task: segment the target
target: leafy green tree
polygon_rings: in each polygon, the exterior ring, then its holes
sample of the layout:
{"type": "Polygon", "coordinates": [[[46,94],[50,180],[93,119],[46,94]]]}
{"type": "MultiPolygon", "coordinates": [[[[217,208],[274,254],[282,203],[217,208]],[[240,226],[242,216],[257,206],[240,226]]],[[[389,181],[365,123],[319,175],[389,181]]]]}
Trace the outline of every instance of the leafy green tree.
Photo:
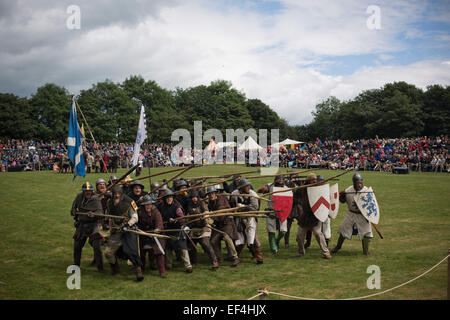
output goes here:
{"type": "Polygon", "coordinates": [[[339,115],[341,104],[340,100],[335,97],[331,96],[326,100],[316,105],[316,110],[312,114],[314,118],[313,122],[309,126],[310,135],[323,139],[337,139],[342,135],[341,129],[337,120],[339,115]]]}
{"type": "Polygon", "coordinates": [[[26,98],[20,98],[12,94],[6,94],[0,93],[0,139],[26,139],[39,138],[36,133],[37,122],[33,119],[34,113],[34,109],[26,98]]]}
{"type": "MultiPolygon", "coordinates": [[[[140,108],[138,104],[132,100],[120,86],[108,80],[97,83],[87,90],[82,90],[78,98],[78,102],[87,120],[97,142],[133,142],[135,139],[138,125],[140,108]]],[[[85,135],[89,138],[88,134],[85,135]]]]}
{"type": "Polygon", "coordinates": [[[348,139],[367,138],[367,135],[365,125],[369,122],[367,110],[367,107],[360,103],[354,100],[350,100],[341,104],[340,111],[338,118],[342,129],[340,138],[344,139],[348,139]]]}
{"type": "Polygon", "coordinates": [[[33,107],[35,114],[35,119],[37,126],[37,134],[39,138],[45,141],[49,141],[54,140],[61,141],[63,137],[67,137],[68,131],[68,127],[71,105],[71,96],[68,91],[64,88],[51,83],[48,83],[43,86],[38,88],[36,93],[31,98],[30,103],[33,107]]]}
{"type": "Polygon", "coordinates": [[[174,107],[175,105],[175,99],[172,92],[160,87],[155,81],[148,81],[146,82],[142,76],[132,76],[124,81],[121,86],[130,98],[137,98],[144,104],[146,116],[146,124],[148,139],[151,143],[170,142],[171,135],[172,131],[179,127],[185,127],[188,121],[184,121],[176,111],[174,107]]]}
{"type": "Polygon", "coordinates": [[[450,135],[450,86],[445,87],[438,85],[427,86],[427,90],[424,94],[424,103],[423,107],[424,119],[424,135],[429,135],[433,136],[440,135],[450,135]]]}

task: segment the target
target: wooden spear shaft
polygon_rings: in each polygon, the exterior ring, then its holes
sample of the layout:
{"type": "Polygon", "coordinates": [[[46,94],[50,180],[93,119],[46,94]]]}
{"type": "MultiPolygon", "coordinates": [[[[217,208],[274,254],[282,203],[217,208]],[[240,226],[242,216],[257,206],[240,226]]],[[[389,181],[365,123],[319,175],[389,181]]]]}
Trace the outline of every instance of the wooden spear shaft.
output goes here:
{"type": "MultiPolygon", "coordinates": [[[[178,232],[185,231],[184,229],[163,229],[159,230],[155,229],[148,232],[158,233],[171,232],[178,232]]],[[[191,231],[197,232],[198,231],[202,231],[202,228],[193,228],[186,231],[191,231]]]]}
{"type": "Polygon", "coordinates": [[[283,175],[294,175],[302,173],[305,173],[313,170],[315,169],[307,169],[309,170],[294,172],[289,172],[277,174],[269,175],[264,175],[252,176],[244,177],[247,179],[267,178],[268,177],[275,177],[283,175]]]}
{"type": "Polygon", "coordinates": [[[292,190],[292,191],[295,190],[301,189],[314,186],[325,183],[326,182],[333,179],[343,175],[349,172],[350,171],[346,171],[344,172],[339,174],[333,177],[319,181],[315,183],[304,185],[299,186],[291,188],[275,191],[268,193],[263,194],[266,196],[268,196],[277,193],[284,192],[292,190]]]}
{"type": "MultiPolygon", "coordinates": [[[[249,211],[245,212],[241,212],[227,213],[223,213],[210,216],[208,217],[211,218],[212,218],[224,216],[243,216],[247,215],[252,216],[257,213],[262,213],[266,214],[274,212],[277,212],[275,211],[249,211]]],[[[188,224],[199,221],[205,219],[204,217],[202,217],[195,219],[185,223],[188,224]]],[[[265,217],[262,215],[256,215],[259,217],[265,217]]]]}
{"type": "Polygon", "coordinates": [[[186,215],[182,217],[173,218],[175,219],[173,220],[180,220],[188,218],[192,218],[207,215],[214,215],[219,213],[234,212],[242,208],[245,208],[249,206],[245,206],[243,207],[237,207],[224,209],[213,211],[207,211],[203,213],[198,214],[186,215]]]}
{"type": "Polygon", "coordinates": [[[153,233],[149,233],[139,230],[138,231],[134,230],[126,230],[126,232],[129,232],[144,236],[151,237],[159,238],[172,239],[177,239],[176,237],[164,235],[157,234],[153,233]]]}
{"type": "Polygon", "coordinates": [[[123,179],[125,178],[135,170],[136,170],[139,165],[140,164],[137,164],[131,168],[115,182],[114,182],[109,186],[107,187],[107,191],[111,189],[116,185],[123,179]]]}
{"type": "Polygon", "coordinates": [[[129,182],[137,181],[135,180],[141,180],[157,176],[162,175],[169,173],[180,171],[184,170],[185,168],[183,167],[181,168],[179,168],[162,172],[153,174],[139,178],[135,179],[133,179],[129,182]]]}
{"type": "Polygon", "coordinates": [[[265,198],[257,195],[243,194],[232,194],[224,193],[220,193],[220,195],[231,196],[235,196],[248,197],[252,197],[266,201],[271,202],[273,201],[269,199],[267,199],[265,198]]]}
{"type": "Polygon", "coordinates": [[[160,189],[165,185],[166,185],[170,182],[177,178],[177,177],[181,175],[187,171],[195,167],[193,166],[189,166],[176,175],[170,179],[168,180],[164,183],[152,190],[151,191],[150,193],[154,193],[160,189]]]}
{"type": "Polygon", "coordinates": [[[186,180],[190,181],[193,180],[197,180],[217,178],[227,178],[236,175],[241,175],[245,174],[256,173],[260,172],[260,169],[256,170],[248,171],[232,173],[218,176],[209,176],[197,177],[189,178],[186,180]]]}
{"type": "Polygon", "coordinates": [[[80,215],[85,215],[98,217],[111,218],[121,219],[125,219],[127,217],[122,216],[118,216],[103,214],[88,213],[82,212],[78,212],[75,214],[80,215]]]}
{"type": "Polygon", "coordinates": [[[383,237],[376,225],[373,223],[371,223],[372,225],[373,226],[380,237],[382,240],[383,238],[383,237]]]}
{"type": "MultiPolygon", "coordinates": [[[[226,179],[217,182],[205,185],[201,185],[187,188],[182,190],[176,191],[175,190],[174,194],[180,194],[184,192],[186,192],[192,190],[204,188],[211,186],[213,186],[219,184],[219,183],[227,181],[226,179]]],[[[156,200],[158,200],[163,197],[161,197],[156,200]]]]}

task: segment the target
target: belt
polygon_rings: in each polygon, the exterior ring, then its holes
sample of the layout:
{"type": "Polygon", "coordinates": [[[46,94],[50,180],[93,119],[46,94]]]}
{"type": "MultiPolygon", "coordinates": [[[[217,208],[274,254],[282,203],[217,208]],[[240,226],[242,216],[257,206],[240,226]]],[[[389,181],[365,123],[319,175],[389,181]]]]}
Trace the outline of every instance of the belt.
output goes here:
{"type": "Polygon", "coordinates": [[[356,214],[360,214],[362,213],[358,210],[359,211],[348,210],[351,212],[356,214]]]}

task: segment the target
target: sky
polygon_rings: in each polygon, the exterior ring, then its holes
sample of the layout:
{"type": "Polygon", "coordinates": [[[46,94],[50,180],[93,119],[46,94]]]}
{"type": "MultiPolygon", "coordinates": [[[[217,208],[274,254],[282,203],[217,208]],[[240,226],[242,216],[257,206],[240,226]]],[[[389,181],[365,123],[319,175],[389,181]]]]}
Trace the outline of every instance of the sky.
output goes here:
{"type": "Polygon", "coordinates": [[[450,0],[433,1],[319,0],[315,1],[299,0],[241,0],[192,0],[112,1],[64,0],[16,1],[0,0],[0,92],[30,97],[41,86],[47,83],[54,83],[76,94],[100,81],[122,82],[131,75],[140,75],[146,80],[153,80],[168,90],[204,85],[219,79],[230,81],[235,88],[244,93],[248,99],[261,99],[292,125],[309,123],[316,105],[332,95],[343,101],[353,98],[364,90],[381,88],[386,82],[405,81],[424,89],[431,84],[450,85],[450,0]]]}

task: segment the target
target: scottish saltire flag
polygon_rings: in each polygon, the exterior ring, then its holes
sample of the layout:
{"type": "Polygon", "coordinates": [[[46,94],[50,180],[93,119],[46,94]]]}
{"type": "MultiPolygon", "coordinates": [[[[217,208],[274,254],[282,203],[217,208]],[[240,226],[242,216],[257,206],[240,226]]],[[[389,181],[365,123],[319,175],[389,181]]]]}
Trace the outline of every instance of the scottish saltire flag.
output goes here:
{"type": "Polygon", "coordinates": [[[77,116],[75,102],[73,99],[70,115],[69,124],[69,130],[67,142],[68,146],[68,155],[70,159],[74,165],[74,180],[78,176],[85,177],[85,171],[83,154],[82,145],[82,134],[79,126],[77,120],[77,116]]]}
{"type": "Polygon", "coordinates": [[[140,151],[140,147],[141,145],[147,137],[145,122],[145,112],[144,107],[145,106],[141,105],[140,119],[139,122],[137,135],[135,144],[134,149],[134,153],[132,159],[133,166],[137,164],[139,159],[140,151]]]}

